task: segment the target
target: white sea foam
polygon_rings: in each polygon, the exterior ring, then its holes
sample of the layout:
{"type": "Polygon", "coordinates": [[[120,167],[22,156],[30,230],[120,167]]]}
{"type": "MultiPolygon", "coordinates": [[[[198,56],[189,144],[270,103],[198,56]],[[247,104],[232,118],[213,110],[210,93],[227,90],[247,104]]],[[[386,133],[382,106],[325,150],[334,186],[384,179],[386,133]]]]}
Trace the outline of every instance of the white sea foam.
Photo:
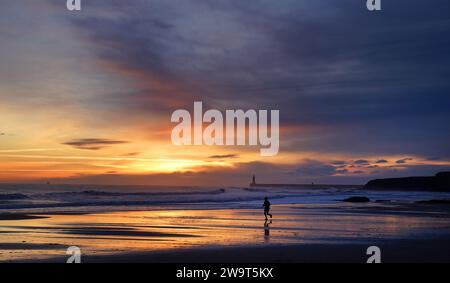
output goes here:
{"type": "Polygon", "coordinates": [[[353,196],[366,196],[373,200],[386,200],[404,202],[410,202],[441,198],[450,198],[450,193],[429,192],[383,191],[367,191],[351,187],[343,188],[324,187],[320,188],[295,188],[291,187],[239,188],[171,187],[139,186],[97,186],[75,185],[6,185],[0,185],[0,213],[23,211],[29,212],[78,211],[102,211],[151,209],[157,207],[176,206],[183,209],[246,208],[260,208],[263,198],[267,195],[273,204],[329,204],[338,203],[345,198],[353,196]]]}

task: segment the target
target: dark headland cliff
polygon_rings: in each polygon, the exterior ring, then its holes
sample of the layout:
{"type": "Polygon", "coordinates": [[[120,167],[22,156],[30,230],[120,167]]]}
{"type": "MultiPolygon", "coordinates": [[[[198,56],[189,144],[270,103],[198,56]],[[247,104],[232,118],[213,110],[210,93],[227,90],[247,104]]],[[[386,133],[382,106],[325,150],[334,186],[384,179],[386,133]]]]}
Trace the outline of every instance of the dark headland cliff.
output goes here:
{"type": "Polygon", "coordinates": [[[389,190],[417,190],[450,192],[450,172],[441,172],[433,176],[422,176],[410,177],[398,178],[376,179],[369,181],[364,187],[364,189],[389,190]]]}

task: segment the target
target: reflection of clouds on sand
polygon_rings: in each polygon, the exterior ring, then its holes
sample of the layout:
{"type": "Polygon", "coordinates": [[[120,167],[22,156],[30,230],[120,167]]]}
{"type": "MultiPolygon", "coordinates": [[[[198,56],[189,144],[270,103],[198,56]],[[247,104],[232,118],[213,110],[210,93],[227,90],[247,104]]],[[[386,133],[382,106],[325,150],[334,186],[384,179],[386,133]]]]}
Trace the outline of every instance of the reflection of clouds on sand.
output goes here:
{"type": "Polygon", "coordinates": [[[267,221],[262,228],[259,209],[183,210],[179,209],[146,211],[110,212],[91,214],[51,215],[47,218],[21,220],[13,219],[0,221],[0,260],[51,258],[63,255],[64,249],[57,248],[75,245],[80,247],[86,257],[97,255],[120,254],[133,252],[168,251],[223,246],[238,246],[251,247],[263,244],[278,245],[303,244],[324,244],[366,243],[378,239],[419,239],[438,235],[450,235],[449,212],[443,209],[416,207],[415,213],[411,213],[412,206],[388,205],[365,205],[343,204],[335,205],[315,205],[273,205],[277,215],[276,222],[267,221]],[[421,214],[417,213],[418,209],[422,210],[421,214]],[[27,246],[16,245],[20,243],[27,246]]]}

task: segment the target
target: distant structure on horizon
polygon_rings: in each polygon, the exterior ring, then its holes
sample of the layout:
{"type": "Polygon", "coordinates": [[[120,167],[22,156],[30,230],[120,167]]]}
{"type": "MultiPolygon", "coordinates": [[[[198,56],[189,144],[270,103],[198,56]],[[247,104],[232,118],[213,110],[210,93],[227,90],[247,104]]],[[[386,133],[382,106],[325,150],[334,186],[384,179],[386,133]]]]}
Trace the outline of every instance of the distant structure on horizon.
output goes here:
{"type": "Polygon", "coordinates": [[[256,184],[256,179],[255,175],[253,175],[251,184],[249,185],[251,186],[255,186],[256,184]]]}

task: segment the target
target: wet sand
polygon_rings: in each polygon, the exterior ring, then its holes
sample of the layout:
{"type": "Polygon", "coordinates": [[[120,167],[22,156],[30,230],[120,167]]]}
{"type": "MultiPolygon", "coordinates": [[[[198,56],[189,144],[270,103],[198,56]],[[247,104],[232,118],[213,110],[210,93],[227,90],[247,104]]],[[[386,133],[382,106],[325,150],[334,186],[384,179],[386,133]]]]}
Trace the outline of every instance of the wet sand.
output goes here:
{"type": "Polygon", "coordinates": [[[0,221],[15,220],[24,220],[37,219],[48,218],[44,216],[39,216],[27,214],[13,213],[2,213],[4,214],[0,214],[0,221]]]}
{"type": "Polygon", "coordinates": [[[84,258],[84,262],[99,263],[124,263],[128,262],[137,263],[233,263],[244,263],[248,262],[255,263],[365,263],[370,256],[367,253],[367,247],[374,245],[381,249],[381,261],[385,263],[446,263],[450,262],[450,255],[448,247],[450,241],[446,239],[439,239],[423,240],[390,240],[386,241],[380,240],[365,244],[313,244],[269,246],[261,247],[239,247],[194,249],[173,251],[136,253],[104,256],[88,256],[84,258]]]}
{"type": "Polygon", "coordinates": [[[82,250],[82,262],[365,262],[368,257],[366,253],[367,247],[375,245],[381,248],[383,262],[450,262],[450,209],[448,205],[373,203],[360,204],[338,203],[334,205],[273,205],[274,217],[272,221],[265,222],[260,209],[178,210],[129,211],[101,213],[71,213],[40,215],[19,214],[0,217],[0,262],[63,262],[67,259],[66,250],[69,246],[77,246],[82,250]]]}

